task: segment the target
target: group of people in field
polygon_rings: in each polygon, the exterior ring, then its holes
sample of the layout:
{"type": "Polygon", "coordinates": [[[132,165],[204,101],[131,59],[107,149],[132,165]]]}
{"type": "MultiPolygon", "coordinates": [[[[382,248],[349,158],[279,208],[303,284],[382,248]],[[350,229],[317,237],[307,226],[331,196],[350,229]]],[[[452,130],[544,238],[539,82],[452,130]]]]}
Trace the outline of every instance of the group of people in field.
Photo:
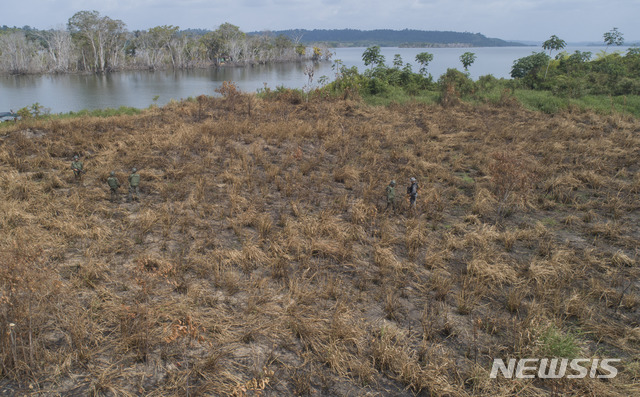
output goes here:
{"type": "MultiPolygon", "coordinates": [[[[138,201],[140,192],[139,190],[140,176],[137,171],[137,168],[133,167],[131,171],[132,171],[128,178],[129,186],[129,191],[127,201],[138,201]]],[[[106,182],[110,189],[110,198],[112,202],[118,202],[118,190],[121,185],[116,176],[115,171],[111,171],[109,176],[106,182]]],[[[72,170],[76,181],[80,183],[83,174],[85,173],[84,166],[78,155],[75,155],[71,165],[72,170]]]]}
{"type": "MultiPolygon", "coordinates": [[[[386,188],[386,206],[385,211],[392,209],[395,214],[398,211],[399,203],[396,199],[396,181],[392,180],[386,188]]],[[[419,186],[415,177],[411,177],[409,186],[407,188],[407,194],[409,201],[409,212],[415,214],[416,208],[416,201],[418,193],[419,186]]]]}
{"type": "MultiPolygon", "coordinates": [[[[129,188],[127,201],[131,202],[139,200],[139,191],[140,177],[135,166],[128,178],[129,188]]],[[[399,208],[399,203],[396,199],[396,181],[392,180],[386,188],[386,206],[385,211],[391,209],[396,214],[399,208]]],[[[416,208],[416,203],[419,187],[415,177],[411,177],[406,191],[409,201],[409,212],[415,214],[416,208]]],[[[110,189],[110,198],[112,202],[118,202],[118,190],[121,185],[116,176],[115,171],[111,171],[109,176],[106,181],[110,189]]],[[[74,174],[76,181],[80,181],[83,173],[85,173],[83,164],[78,155],[75,155],[71,164],[71,168],[74,174]]]]}

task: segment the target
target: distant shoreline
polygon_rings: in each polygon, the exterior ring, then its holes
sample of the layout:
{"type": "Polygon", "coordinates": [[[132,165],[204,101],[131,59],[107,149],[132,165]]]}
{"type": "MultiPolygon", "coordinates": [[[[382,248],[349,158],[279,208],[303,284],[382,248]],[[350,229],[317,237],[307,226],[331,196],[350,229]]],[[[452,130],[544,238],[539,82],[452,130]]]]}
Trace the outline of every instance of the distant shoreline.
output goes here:
{"type": "MultiPolygon", "coordinates": [[[[480,33],[445,31],[435,31],[408,29],[400,30],[383,29],[371,30],[339,29],[317,29],[313,30],[297,29],[270,31],[271,34],[278,36],[282,35],[297,43],[311,44],[320,43],[333,47],[365,47],[373,45],[384,46],[408,46],[422,48],[469,47],[500,47],[523,46],[523,43],[488,37],[480,33]]],[[[249,32],[248,35],[259,35],[263,32],[249,32]]]]}
{"type": "Polygon", "coordinates": [[[330,48],[365,48],[370,46],[377,45],[383,48],[489,48],[496,47],[494,48],[511,47],[536,47],[536,45],[518,43],[506,46],[490,46],[492,45],[484,46],[474,45],[467,43],[410,43],[390,44],[368,43],[337,43],[339,44],[331,43],[323,43],[330,48]]]}

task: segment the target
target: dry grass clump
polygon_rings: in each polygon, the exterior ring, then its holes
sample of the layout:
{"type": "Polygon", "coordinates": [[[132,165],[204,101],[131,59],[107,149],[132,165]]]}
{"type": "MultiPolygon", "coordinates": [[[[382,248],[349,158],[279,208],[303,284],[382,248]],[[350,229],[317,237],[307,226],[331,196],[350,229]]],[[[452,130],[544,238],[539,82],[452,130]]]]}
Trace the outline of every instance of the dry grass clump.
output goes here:
{"type": "Polygon", "coordinates": [[[226,85],[223,98],[204,97],[149,110],[135,116],[23,122],[8,126],[0,139],[0,372],[8,394],[238,395],[511,395],[524,392],[528,395],[632,395],[638,393],[635,358],[640,353],[637,329],[640,307],[637,250],[640,181],[635,150],[640,144],[635,121],[574,112],[552,116],[528,112],[505,101],[501,106],[427,106],[416,103],[372,109],[358,101],[284,98],[264,101],[226,85]],[[552,324],[560,335],[572,335],[585,357],[622,358],[619,376],[613,380],[530,380],[525,383],[487,378],[494,358],[527,357],[549,350],[542,335],[552,324]],[[140,202],[126,202],[126,180],[134,165],[142,176],[140,202]],[[410,214],[406,194],[409,177],[418,177],[420,188],[415,214],[410,214]],[[75,182],[68,165],[76,152],[81,155],[88,173],[75,182]],[[112,169],[122,184],[116,204],[110,202],[106,179],[112,169]],[[385,186],[395,178],[397,211],[386,210],[385,186]]]}
{"type": "Polygon", "coordinates": [[[467,266],[467,271],[478,280],[476,282],[484,283],[488,282],[499,285],[507,285],[512,283],[517,280],[517,274],[512,265],[504,262],[498,257],[495,262],[488,262],[482,259],[477,258],[470,261],[467,266]]]}

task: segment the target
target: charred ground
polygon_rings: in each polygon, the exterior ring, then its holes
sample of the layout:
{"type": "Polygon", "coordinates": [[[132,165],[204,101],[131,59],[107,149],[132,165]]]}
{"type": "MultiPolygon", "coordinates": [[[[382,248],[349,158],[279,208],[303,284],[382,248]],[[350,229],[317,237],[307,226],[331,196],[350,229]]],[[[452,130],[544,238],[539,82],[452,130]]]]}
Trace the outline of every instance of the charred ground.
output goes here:
{"type": "Polygon", "coordinates": [[[360,102],[333,100],[292,101],[285,96],[268,100],[242,95],[231,98],[204,98],[147,110],[140,115],[62,120],[24,121],[0,130],[0,244],[2,388],[7,392],[83,395],[514,395],[630,395],[639,392],[640,312],[638,241],[640,127],[636,118],[577,111],[552,116],[525,110],[516,104],[447,106],[413,104],[370,107],[360,102]],[[615,379],[512,380],[488,378],[493,359],[546,356],[622,358],[615,379]],[[384,212],[384,188],[391,179],[398,180],[400,194],[411,175],[421,184],[417,216],[384,212]],[[141,170],[141,202],[110,204],[106,178],[113,169],[122,183],[133,166],[141,170]],[[82,155],[88,173],[76,185],[68,164],[75,153],[82,155]]]}

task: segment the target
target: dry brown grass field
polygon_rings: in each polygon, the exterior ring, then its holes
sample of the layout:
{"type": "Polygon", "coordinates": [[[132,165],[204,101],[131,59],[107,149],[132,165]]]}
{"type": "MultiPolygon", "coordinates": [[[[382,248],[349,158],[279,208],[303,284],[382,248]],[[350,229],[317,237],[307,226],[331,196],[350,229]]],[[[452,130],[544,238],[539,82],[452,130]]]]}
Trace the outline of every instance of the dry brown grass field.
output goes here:
{"type": "Polygon", "coordinates": [[[370,107],[359,101],[313,99],[301,102],[290,96],[266,100],[244,94],[217,98],[206,97],[146,110],[141,115],[24,121],[0,127],[0,395],[98,396],[274,396],[297,395],[371,396],[628,396],[640,394],[640,283],[639,279],[640,123],[632,117],[575,111],[552,116],[529,111],[507,101],[502,105],[432,105],[412,104],[370,107]],[[489,379],[493,359],[564,356],[621,359],[614,379],[489,379]],[[140,202],[126,203],[126,180],[132,166],[138,168],[142,177],[140,202]],[[411,175],[421,184],[416,215],[409,214],[404,193],[411,175]],[[395,178],[402,207],[397,214],[385,210],[385,186],[395,178]],[[118,203],[110,203],[106,178],[113,169],[123,186],[118,203]],[[74,181],[69,162],[79,153],[87,171],[79,184],[74,181]]]}

